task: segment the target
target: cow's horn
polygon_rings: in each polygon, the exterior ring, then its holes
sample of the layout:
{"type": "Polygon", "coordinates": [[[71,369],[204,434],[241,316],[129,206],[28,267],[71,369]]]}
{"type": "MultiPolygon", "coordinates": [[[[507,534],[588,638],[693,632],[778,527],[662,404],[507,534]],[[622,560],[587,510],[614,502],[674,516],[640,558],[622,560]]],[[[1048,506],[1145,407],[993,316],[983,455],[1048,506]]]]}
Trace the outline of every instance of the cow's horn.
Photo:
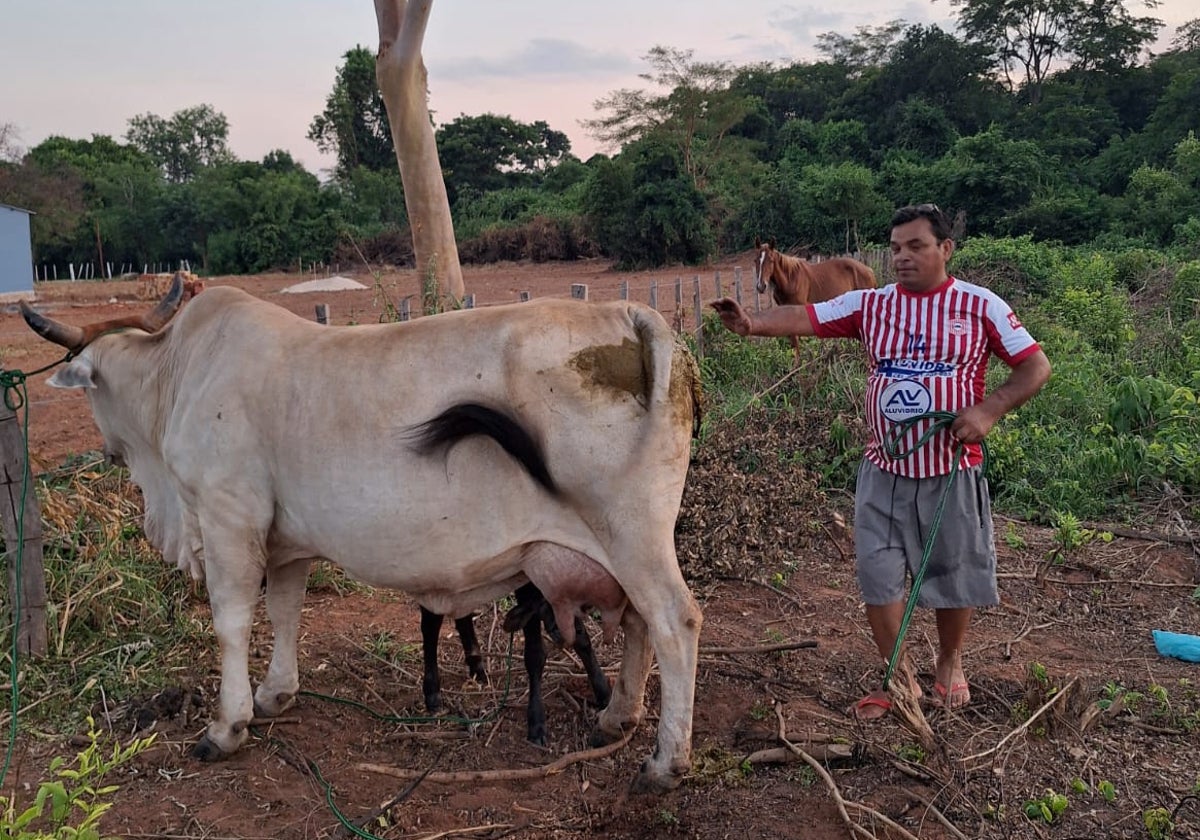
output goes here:
{"type": "Polygon", "coordinates": [[[184,290],[184,276],[182,272],[175,272],[171,285],[166,294],[153,310],[144,316],[140,325],[145,331],[153,333],[161,329],[168,323],[178,310],[182,302],[184,290]]]}
{"type": "Polygon", "coordinates": [[[101,335],[112,330],[134,327],[153,333],[163,328],[177,312],[182,301],[184,286],[183,273],[176,273],[169,291],[151,312],[134,316],[125,316],[79,327],[63,324],[48,318],[36,312],[22,300],[20,304],[23,316],[32,329],[44,338],[77,353],[101,335]]]}
{"type": "Polygon", "coordinates": [[[28,325],[38,334],[47,340],[76,352],[86,345],[84,330],[79,327],[62,323],[46,317],[34,310],[25,300],[20,300],[19,305],[23,316],[28,325]]]}

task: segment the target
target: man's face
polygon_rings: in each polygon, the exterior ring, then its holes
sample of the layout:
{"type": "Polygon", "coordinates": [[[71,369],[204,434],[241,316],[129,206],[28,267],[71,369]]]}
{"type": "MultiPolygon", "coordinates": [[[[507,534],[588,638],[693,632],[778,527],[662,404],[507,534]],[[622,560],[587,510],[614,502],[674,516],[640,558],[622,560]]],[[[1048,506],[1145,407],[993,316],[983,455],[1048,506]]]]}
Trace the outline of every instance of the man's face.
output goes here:
{"type": "Polygon", "coordinates": [[[949,239],[938,241],[934,235],[930,220],[920,217],[892,229],[890,243],[892,264],[899,284],[909,291],[924,292],[937,287],[947,278],[946,264],[953,251],[954,243],[949,239]]]}

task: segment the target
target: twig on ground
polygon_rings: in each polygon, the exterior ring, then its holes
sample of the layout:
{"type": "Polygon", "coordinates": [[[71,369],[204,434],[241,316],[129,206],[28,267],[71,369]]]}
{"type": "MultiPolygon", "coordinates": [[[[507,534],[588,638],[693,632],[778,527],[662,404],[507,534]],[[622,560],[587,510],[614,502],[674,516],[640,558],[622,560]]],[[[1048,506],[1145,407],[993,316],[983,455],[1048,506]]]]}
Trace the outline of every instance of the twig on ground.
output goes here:
{"type": "Polygon", "coordinates": [[[797,642],[758,646],[708,647],[702,647],[698,650],[700,655],[714,655],[753,654],[813,648],[818,647],[818,642],[811,640],[797,642]]]}
{"type": "MultiPolygon", "coordinates": [[[[537,779],[557,774],[567,767],[581,762],[595,760],[613,754],[628,743],[636,729],[632,728],[619,740],[603,747],[570,753],[549,764],[533,768],[510,770],[488,770],[430,773],[425,779],[431,783],[444,784],[453,784],[465,782],[494,782],[537,779]]],[[[371,763],[360,763],[355,765],[357,769],[401,779],[411,779],[420,776],[423,771],[419,771],[371,763]]]]}
{"type": "Polygon", "coordinates": [[[417,840],[439,840],[442,838],[451,837],[459,835],[473,834],[488,831],[511,828],[513,824],[503,823],[499,823],[456,829],[452,829],[427,835],[420,836],[417,840]]]}
{"type": "Polygon", "coordinates": [[[931,799],[917,792],[911,792],[914,797],[924,805],[929,813],[959,840],[969,840],[969,838],[958,829],[933,803],[931,799]]]}
{"type": "Polygon", "coordinates": [[[1034,712],[1019,726],[1012,730],[993,747],[981,752],[962,758],[963,763],[986,757],[998,751],[1008,742],[1031,726],[1033,722],[1046,712],[1050,708],[1068,694],[1070,689],[1078,683],[1078,677],[1073,677],[1055,696],[1046,702],[1034,712]]]}
{"type": "Polygon", "coordinates": [[[718,576],[717,580],[751,584],[759,586],[767,589],[773,593],[789,601],[799,609],[804,610],[805,608],[802,602],[797,598],[768,583],[752,579],[732,576],[718,576]]]}
{"type": "Polygon", "coordinates": [[[877,836],[855,823],[848,813],[848,809],[852,808],[879,820],[900,833],[905,840],[920,840],[901,826],[872,808],[843,798],[834,779],[817,760],[794,744],[786,739],[785,734],[786,727],[782,713],[782,704],[776,703],[774,709],[778,723],[778,737],[785,747],[803,760],[822,778],[830,792],[836,807],[845,824],[854,835],[875,840],[877,836]]]}

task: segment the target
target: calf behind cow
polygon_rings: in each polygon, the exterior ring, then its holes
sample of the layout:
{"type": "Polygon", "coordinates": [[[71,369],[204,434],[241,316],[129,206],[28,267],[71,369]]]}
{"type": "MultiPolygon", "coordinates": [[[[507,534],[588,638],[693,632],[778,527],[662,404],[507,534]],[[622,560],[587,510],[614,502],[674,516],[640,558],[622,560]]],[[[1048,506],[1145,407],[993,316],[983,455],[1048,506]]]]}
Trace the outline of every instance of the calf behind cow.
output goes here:
{"type": "MultiPolygon", "coordinates": [[[[529,680],[529,698],[527,706],[527,724],[528,740],[540,746],[546,746],[545,710],[541,690],[543,673],[547,657],[542,632],[543,627],[556,642],[563,642],[552,608],[533,584],[526,584],[516,590],[516,604],[505,617],[504,629],[512,634],[521,629],[524,637],[524,662],[529,680]]],[[[443,617],[421,606],[421,623],[424,671],[422,685],[425,704],[428,711],[435,712],[441,708],[440,683],[437,655],[443,617]]],[[[585,668],[597,708],[604,709],[611,695],[609,683],[596,657],[582,620],[576,616],[573,648],[585,668]]],[[[490,680],[483,665],[472,616],[467,616],[454,620],[470,675],[481,684],[490,680]]]]}
{"type": "Polygon", "coordinates": [[[201,758],[219,758],[243,745],[253,715],[276,716],[295,701],[299,685],[295,647],[308,570],[313,558],[327,557],[367,584],[404,590],[436,614],[462,615],[531,582],[546,596],[567,645],[574,643],[575,619],[585,604],[598,609],[606,635],[624,629],[624,650],[610,701],[599,717],[593,743],[611,742],[641,721],[652,652],[658,659],[662,697],[656,748],[639,770],[634,789],[660,791],[676,786],[689,766],[700,611],[678,568],[673,537],[698,410],[698,379],[694,362],[657,312],[633,302],[598,304],[551,300],[447,313],[405,323],[342,327],[321,326],[229,286],[206,290],[174,317],[184,290],[181,277],[150,314],[79,328],[52,321],[23,304],[23,314],[34,331],[76,353],[48,383],[86,389],[107,453],[127,464],[146,501],[146,533],[168,560],[206,581],[222,661],[219,710],[193,751],[201,758]],[[263,574],[275,645],[265,679],[252,694],[247,663],[251,624],[263,574]]]}

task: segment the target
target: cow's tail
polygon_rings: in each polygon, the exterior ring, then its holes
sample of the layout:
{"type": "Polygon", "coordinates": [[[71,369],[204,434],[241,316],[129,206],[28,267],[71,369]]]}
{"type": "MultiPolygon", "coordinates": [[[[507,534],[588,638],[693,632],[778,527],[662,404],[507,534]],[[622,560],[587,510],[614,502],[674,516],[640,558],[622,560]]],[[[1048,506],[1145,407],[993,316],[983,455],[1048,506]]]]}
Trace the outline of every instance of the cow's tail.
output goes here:
{"type": "Polygon", "coordinates": [[[699,368],[694,356],[683,341],[673,333],[660,314],[648,308],[634,307],[631,312],[635,329],[641,345],[648,406],[651,411],[668,410],[688,416],[693,439],[698,436],[703,410],[703,398],[699,368]]]}
{"type": "Polygon", "coordinates": [[[410,433],[415,450],[424,455],[447,449],[465,438],[480,435],[493,439],[512,457],[521,464],[534,480],[553,496],[558,496],[560,492],[548,469],[541,447],[528,431],[509,415],[499,410],[476,403],[462,403],[450,407],[434,418],[414,428],[410,433]]]}

